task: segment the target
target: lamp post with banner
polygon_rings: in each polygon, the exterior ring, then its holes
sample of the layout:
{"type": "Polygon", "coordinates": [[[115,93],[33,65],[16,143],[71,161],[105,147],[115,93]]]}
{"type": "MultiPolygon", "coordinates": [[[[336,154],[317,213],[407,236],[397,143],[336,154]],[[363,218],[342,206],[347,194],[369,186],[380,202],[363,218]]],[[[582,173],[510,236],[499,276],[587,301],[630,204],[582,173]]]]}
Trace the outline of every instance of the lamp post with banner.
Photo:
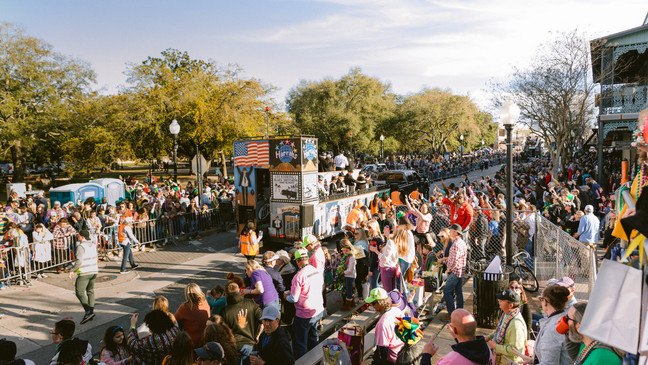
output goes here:
{"type": "Polygon", "coordinates": [[[507,100],[500,111],[500,122],[505,126],[507,133],[507,151],[506,206],[506,265],[512,265],[513,245],[512,239],[513,205],[512,186],[513,172],[512,163],[513,165],[512,148],[512,130],[520,115],[520,108],[510,100],[507,100]]]}

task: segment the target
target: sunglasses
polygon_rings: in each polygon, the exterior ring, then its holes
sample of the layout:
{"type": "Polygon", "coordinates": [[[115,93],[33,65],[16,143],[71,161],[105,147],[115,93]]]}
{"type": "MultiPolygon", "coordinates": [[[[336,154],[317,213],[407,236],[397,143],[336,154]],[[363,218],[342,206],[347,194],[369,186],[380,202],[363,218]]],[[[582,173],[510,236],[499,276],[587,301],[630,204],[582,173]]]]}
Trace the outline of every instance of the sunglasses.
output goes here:
{"type": "Polygon", "coordinates": [[[522,288],[519,286],[511,286],[510,288],[514,290],[519,290],[522,288]]]}
{"type": "Polygon", "coordinates": [[[565,317],[568,323],[569,320],[576,322],[574,323],[578,323],[577,322],[575,319],[571,318],[567,315],[565,315],[565,317]]]}

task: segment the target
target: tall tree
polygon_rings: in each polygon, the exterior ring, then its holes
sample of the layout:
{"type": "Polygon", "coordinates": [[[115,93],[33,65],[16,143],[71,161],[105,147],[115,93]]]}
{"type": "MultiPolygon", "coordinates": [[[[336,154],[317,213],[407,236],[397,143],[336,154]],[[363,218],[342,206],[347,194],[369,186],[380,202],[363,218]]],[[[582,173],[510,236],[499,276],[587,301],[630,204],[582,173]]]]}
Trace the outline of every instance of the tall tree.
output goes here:
{"type": "Polygon", "coordinates": [[[577,139],[583,135],[584,131],[592,126],[594,114],[594,96],[598,87],[592,82],[589,43],[582,34],[575,30],[567,33],[558,33],[556,37],[540,47],[530,66],[524,69],[514,68],[509,81],[505,83],[493,83],[494,105],[498,108],[509,96],[517,103],[521,111],[521,122],[529,126],[534,134],[539,136],[549,143],[554,143],[556,147],[550,147],[549,151],[552,159],[552,171],[555,177],[558,171],[560,157],[565,162],[575,146],[577,139]]]}
{"type": "Polygon", "coordinates": [[[321,149],[328,149],[336,151],[346,150],[378,152],[380,148],[379,133],[375,127],[384,119],[389,118],[393,112],[395,96],[391,92],[391,86],[375,78],[364,75],[359,68],[354,68],[338,80],[326,79],[318,82],[302,80],[298,86],[290,90],[286,101],[288,112],[293,118],[297,129],[304,134],[311,134],[318,137],[321,149]]]}
{"type": "Polygon", "coordinates": [[[481,139],[482,132],[480,126],[487,125],[489,114],[481,113],[476,105],[466,96],[452,94],[449,90],[436,89],[424,89],[418,93],[405,97],[398,107],[396,117],[390,121],[391,128],[401,131],[397,136],[403,146],[409,151],[424,149],[430,149],[435,152],[441,152],[456,149],[460,144],[460,135],[464,135],[464,147],[476,145],[476,141],[481,139]]]}
{"type": "Polygon", "coordinates": [[[35,157],[44,152],[42,147],[56,138],[58,132],[65,129],[66,116],[75,103],[84,99],[90,92],[90,85],[95,81],[95,75],[87,63],[67,57],[53,51],[52,46],[39,39],[27,35],[20,27],[7,23],[0,23],[0,153],[10,154],[14,167],[13,181],[22,181],[24,177],[26,159],[30,154],[35,157]]]}
{"type": "Polygon", "coordinates": [[[265,107],[273,104],[269,95],[274,89],[258,80],[241,78],[241,68],[234,65],[223,68],[218,67],[215,62],[191,59],[187,52],[169,49],[162,52],[161,57],[150,57],[139,65],[133,65],[127,71],[128,81],[132,86],[125,91],[132,96],[133,108],[127,117],[134,139],[134,150],[138,158],[158,157],[161,151],[169,151],[171,146],[171,137],[167,129],[173,119],[177,119],[181,127],[179,142],[179,155],[190,156],[194,154],[196,142],[200,145],[202,152],[209,156],[216,152],[231,151],[233,139],[243,136],[260,136],[265,134],[266,128],[265,122],[267,117],[265,107]]]}

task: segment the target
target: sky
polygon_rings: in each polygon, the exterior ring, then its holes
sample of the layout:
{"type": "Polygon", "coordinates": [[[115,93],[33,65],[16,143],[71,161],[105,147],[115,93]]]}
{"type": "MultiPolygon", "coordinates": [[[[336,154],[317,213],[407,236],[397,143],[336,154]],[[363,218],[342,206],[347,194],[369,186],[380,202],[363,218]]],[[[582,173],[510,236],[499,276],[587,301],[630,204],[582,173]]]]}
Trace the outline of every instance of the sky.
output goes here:
{"type": "Polygon", "coordinates": [[[420,92],[424,87],[450,89],[455,93],[469,96],[483,108],[489,108],[488,80],[505,81],[513,67],[523,68],[529,64],[539,45],[552,39],[552,33],[577,29],[593,39],[642,25],[648,11],[646,0],[547,0],[543,1],[479,0],[255,0],[190,0],[180,1],[158,0],[38,0],[0,0],[0,20],[20,25],[29,34],[50,43],[57,52],[87,61],[97,73],[97,89],[106,94],[115,94],[126,84],[125,70],[128,64],[136,64],[169,48],[187,51],[192,58],[214,60],[218,65],[238,64],[244,71],[243,76],[259,79],[278,88],[273,97],[282,106],[288,92],[303,80],[339,79],[354,67],[360,67],[363,73],[390,84],[393,92],[402,95],[420,92]]]}

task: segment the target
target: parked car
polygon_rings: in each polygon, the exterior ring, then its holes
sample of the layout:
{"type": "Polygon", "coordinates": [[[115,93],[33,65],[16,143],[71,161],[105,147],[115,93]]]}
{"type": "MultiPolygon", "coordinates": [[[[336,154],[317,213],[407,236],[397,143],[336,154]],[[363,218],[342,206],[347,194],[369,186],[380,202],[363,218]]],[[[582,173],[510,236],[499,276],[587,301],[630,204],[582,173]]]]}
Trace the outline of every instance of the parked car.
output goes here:
{"type": "Polygon", "coordinates": [[[430,184],[427,178],[422,176],[414,170],[389,170],[378,173],[376,180],[376,185],[388,185],[391,191],[400,190],[403,194],[408,195],[417,188],[426,198],[429,194],[429,186],[430,184]]]}

